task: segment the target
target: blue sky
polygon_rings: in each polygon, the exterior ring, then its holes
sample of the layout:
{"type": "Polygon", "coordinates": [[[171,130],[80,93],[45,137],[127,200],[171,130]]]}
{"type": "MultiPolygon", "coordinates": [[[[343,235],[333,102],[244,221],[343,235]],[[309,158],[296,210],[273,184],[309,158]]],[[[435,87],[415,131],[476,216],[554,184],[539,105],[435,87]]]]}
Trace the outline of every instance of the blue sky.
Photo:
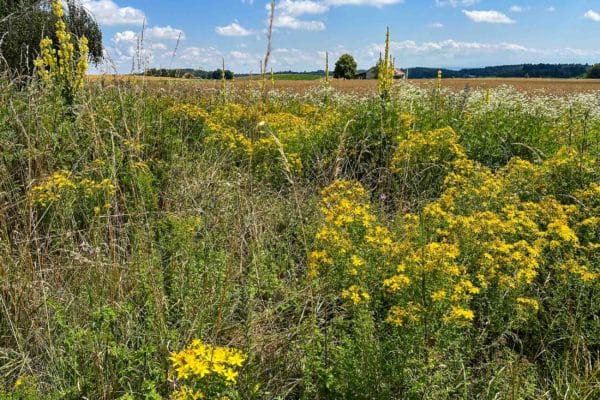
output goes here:
{"type": "MultiPolygon", "coordinates": [[[[283,0],[277,0],[273,45],[272,66],[274,70],[312,70],[324,68],[324,51],[329,51],[331,64],[346,51],[355,57],[360,69],[374,65],[383,46],[386,26],[391,27],[392,49],[397,65],[404,67],[422,66],[455,68],[531,62],[589,63],[600,62],[600,0],[283,0]]],[[[130,72],[142,25],[145,21],[143,57],[145,66],[170,68],[183,67],[216,69],[224,56],[227,68],[239,72],[257,72],[266,47],[266,26],[268,18],[268,0],[182,0],[176,1],[154,0],[81,0],[95,16],[103,29],[105,46],[113,64],[99,69],[110,72],[116,68],[120,72],[130,72]]]]}

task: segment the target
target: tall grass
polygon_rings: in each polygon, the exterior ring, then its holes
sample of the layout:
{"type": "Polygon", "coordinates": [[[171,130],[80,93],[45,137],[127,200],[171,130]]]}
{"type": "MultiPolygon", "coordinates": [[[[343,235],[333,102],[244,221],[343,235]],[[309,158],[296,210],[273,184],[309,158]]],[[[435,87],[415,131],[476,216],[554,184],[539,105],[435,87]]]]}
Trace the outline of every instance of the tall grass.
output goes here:
{"type": "MultiPolygon", "coordinates": [[[[186,347],[196,337],[211,345],[236,347],[249,356],[237,380],[238,398],[484,398],[497,399],[540,398],[597,398],[600,394],[599,374],[600,336],[597,252],[576,253],[593,278],[587,284],[575,279],[563,281],[550,273],[569,256],[566,249],[544,255],[544,270],[534,287],[542,308],[525,323],[515,324],[500,293],[469,302],[478,315],[474,324],[397,327],[384,320],[395,300],[377,291],[386,277],[379,275],[387,254],[364,260],[375,269],[364,284],[374,300],[370,308],[356,310],[343,299],[347,276],[327,272],[315,280],[308,275],[310,253],[319,246],[318,233],[324,224],[322,190],[338,180],[358,182],[365,188],[364,204],[399,243],[409,236],[406,215],[421,215],[451,187],[447,177],[456,168],[441,138],[431,146],[418,141],[437,129],[451,127],[464,156],[498,178],[517,158],[531,163],[532,175],[511,175],[505,189],[523,201],[539,202],[551,197],[564,206],[579,207],[570,225],[591,221],[576,228],[580,246],[598,245],[599,196],[592,188],[599,184],[600,98],[597,94],[527,97],[507,87],[490,91],[429,91],[404,83],[394,87],[388,99],[344,95],[326,87],[302,95],[273,91],[225,89],[227,93],[202,93],[167,83],[160,88],[119,81],[89,83],[69,110],[40,86],[20,90],[7,80],[0,80],[0,146],[0,397],[11,399],[66,399],[167,398],[180,384],[169,366],[169,355],[186,347]],[[52,175],[60,171],[68,184],[52,175]]],[[[420,239],[409,245],[419,248],[432,238],[424,233],[435,220],[423,218],[420,239]]]]}

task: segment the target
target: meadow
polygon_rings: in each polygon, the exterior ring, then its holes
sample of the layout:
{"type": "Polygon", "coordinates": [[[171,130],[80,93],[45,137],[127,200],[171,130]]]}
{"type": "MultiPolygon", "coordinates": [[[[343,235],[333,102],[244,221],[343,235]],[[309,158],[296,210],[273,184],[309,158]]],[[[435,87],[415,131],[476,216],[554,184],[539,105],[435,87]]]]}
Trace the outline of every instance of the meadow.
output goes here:
{"type": "Polygon", "coordinates": [[[596,399],[600,394],[600,221],[600,93],[530,94],[506,86],[485,90],[453,90],[444,85],[424,88],[404,82],[392,86],[386,96],[348,94],[325,83],[304,92],[238,87],[234,84],[208,90],[116,80],[87,82],[70,107],[43,84],[21,90],[5,79],[0,83],[0,149],[0,397],[10,399],[127,399],[194,398],[201,392],[209,398],[272,399],[418,399],[596,399]]]}
{"type": "Polygon", "coordinates": [[[73,399],[599,399],[600,391],[600,91],[551,91],[521,90],[505,85],[460,89],[441,79],[423,85],[393,81],[394,70],[387,46],[376,84],[323,80],[288,90],[266,80],[209,84],[183,80],[87,78],[88,42],[84,37],[74,41],[66,30],[62,2],[52,1],[57,43],[47,37],[41,41],[36,77],[26,83],[0,78],[0,333],[0,398],[10,400],[73,399]],[[370,90],[341,90],[338,85],[368,85],[370,90]]]}

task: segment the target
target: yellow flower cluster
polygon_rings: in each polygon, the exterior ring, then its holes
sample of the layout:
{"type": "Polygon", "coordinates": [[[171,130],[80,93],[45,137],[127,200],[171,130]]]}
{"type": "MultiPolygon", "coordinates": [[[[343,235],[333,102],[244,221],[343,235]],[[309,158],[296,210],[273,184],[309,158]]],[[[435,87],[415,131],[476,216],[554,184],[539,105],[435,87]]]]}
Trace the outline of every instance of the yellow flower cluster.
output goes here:
{"type": "MultiPolygon", "coordinates": [[[[455,131],[451,128],[443,128],[424,133],[414,132],[407,138],[399,140],[397,148],[391,161],[391,171],[398,173],[409,169],[420,168],[426,168],[435,165],[442,167],[446,167],[448,163],[465,157],[465,152],[459,144],[459,138],[455,131]]],[[[405,124],[412,124],[412,120],[407,117],[405,124]]]]}
{"type": "Polygon", "coordinates": [[[331,135],[331,126],[339,121],[340,114],[335,108],[322,113],[314,104],[302,103],[294,113],[282,111],[276,103],[266,109],[250,105],[227,102],[217,104],[209,109],[199,105],[182,103],[176,104],[168,109],[169,114],[176,118],[202,123],[206,142],[228,150],[242,161],[250,161],[255,170],[266,175],[281,174],[285,171],[301,177],[304,173],[307,153],[313,150],[315,141],[320,141],[323,135],[331,135]],[[285,164],[280,168],[274,168],[274,165],[285,164]]]}
{"type": "Polygon", "coordinates": [[[372,211],[367,191],[357,182],[337,180],[321,192],[322,198],[321,211],[323,215],[323,224],[316,234],[316,244],[320,249],[309,254],[308,271],[310,277],[314,278],[320,275],[330,278],[335,281],[342,299],[354,305],[367,304],[371,298],[369,291],[372,282],[378,280],[384,270],[392,269],[393,259],[399,251],[389,229],[381,225],[372,211]]]}
{"type": "Polygon", "coordinates": [[[209,116],[208,112],[204,109],[196,105],[183,103],[179,103],[168,109],[169,113],[179,117],[184,117],[194,121],[198,120],[203,121],[208,120],[209,116]]]}
{"type": "Polygon", "coordinates": [[[395,163],[411,154],[424,153],[423,159],[433,161],[432,154],[446,154],[445,173],[439,198],[425,205],[419,214],[403,214],[393,225],[393,231],[379,223],[371,208],[368,192],[357,182],[337,181],[322,191],[322,206],[323,224],[315,237],[318,250],[309,255],[309,273],[310,277],[327,276],[343,299],[357,305],[375,296],[387,298],[391,304],[386,321],[397,326],[432,318],[459,326],[469,325],[476,317],[472,304],[476,296],[490,297],[510,316],[539,311],[540,305],[535,296],[538,277],[544,275],[594,286],[600,279],[600,186],[597,182],[571,193],[564,204],[554,196],[552,190],[562,193],[563,188],[554,186],[563,174],[569,175],[582,170],[585,176],[593,177],[596,159],[564,148],[550,159],[537,165],[517,159],[495,172],[467,158],[454,132],[446,129],[415,136],[415,143],[405,143],[405,152],[396,156],[395,163]],[[441,144],[443,150],[428,150],[441,144]]]}
{"type": "Polygon", "coordinates": [[[72,97],[75,91],[83,87],[86,73],[88,69],[88,56],[89,52],[88,41],[86,37],[82,37],[78,40],[77,55],[75,53],[75,48],[71,34],[67,32],[67,28],[64,19],[64,12],[62,2],[58,0],[52,0],[52,7],[54,15],[57,20],[55,24],[57,41],[56,46],[50,38],[43,38],[40,43],[40,56],[36,59],[34,63],[38,70],[38,74],[43,81],[48,82],[52,82],[58,85],[66,96],[72,97]]]}
{"type": "Polygon", "coordinates": [[[31,190],[31,197],[33,202],[45,206],[61,198],[61,192],[66,189],[76,189],[77,185],[72,179],[72,175],[69,171],[61,170],[54,173],[41,184],[33,187],[31,190]]]}
{"type": "Polygon", "coordinates": [[[195,390],[191,388],[186,385],[182,385],[179,390],[175,391],[170,398],[172,400],[196,400],[205,399],[206,395],[200,390],[195,390]]]}
{"type": "Polygon", "coordinates": [[[238,369],[243,366],[246,359],[246,355],[238,349],[225,347],[214,346],[203,343],[200,339],[195,339],[188,347],[179,352],[173,352],[170,356],[171,365],[174,372],[179,380],[186,381],[187,385],[182,385],[180,389],[173,394],[171,398],[178,399],[199,399],[210,393],[206,393],[201,391],[197,391],[191,388],[205,382],[203,386],[207,392],[210,392],[210,383],[215,382],[229,386],[236,384],[238,375],[238,369]]]}
{"type": "Polygon", "coordinates": [[[356,285],[352,285],[349,288],[342,291],[341,296],[344,299],[349,301],[353,304],[356,305],[362,302],[367,302],[370,300],[370,296],[365,290],[360,287],[356,285]]]}
{"type": "Polygon", "coordinates": [[[386,322],[399,327],[405,326],[407,322],[415,323],[420,321],[420,316],[423,310],[422,306],[411,301],[403,307],[397,306],[392,306],[389,311],[386,320],[386,322]]]}
{"type": "MultiPolygon", "coordinates": [[[[94,198],[103,193],[107,199],[111,197],[115,194],[116,188],[110,179],[105,179],[98,181],[86,178],[78,178],[69,171],[65,170],[61,170],[54,173],[38,185],[34,186],[30,192],[30,197],[33,203],[45,207],[61,199],[65,194],[80,191],[85,198],[94,198]]],[[[106,203],[104,207],[110,209],[110,204],[106,203]]]]}

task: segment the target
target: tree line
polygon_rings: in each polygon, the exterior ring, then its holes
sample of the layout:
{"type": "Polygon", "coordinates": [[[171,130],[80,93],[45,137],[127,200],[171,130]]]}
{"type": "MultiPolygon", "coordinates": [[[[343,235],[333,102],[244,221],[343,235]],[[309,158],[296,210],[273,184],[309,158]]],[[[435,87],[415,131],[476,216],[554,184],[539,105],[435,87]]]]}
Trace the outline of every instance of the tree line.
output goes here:
{"type": "MultiPolygon", "coordinates": [[[[222,75],[223,71],[220,69],[209,71],[188,68],[180,69],[150,68],[140,75],[159,77],[175,78],[194,79],[209,79],[218,80],[222,79],[222,75]]],[[[232,80],[234,77],[234,73],[229,70],[224,70],[225,80],[232,80]]]]}
{"type": "MultiPolygon", "coordinates": [[[[443,76],[447,78],[552,78],[577,78],[590,77],[594,70],[589,64],[549,64],[542,63],[538,64],[521,64],[515,65],[493,66],[481,68],[466,68],[458,70],[442,69],[443,76]]],[[[433,68],[417,67],[409,69],[409,78],[414,79],[433,79],[437,77],[438,68],[433,68]]]]}

